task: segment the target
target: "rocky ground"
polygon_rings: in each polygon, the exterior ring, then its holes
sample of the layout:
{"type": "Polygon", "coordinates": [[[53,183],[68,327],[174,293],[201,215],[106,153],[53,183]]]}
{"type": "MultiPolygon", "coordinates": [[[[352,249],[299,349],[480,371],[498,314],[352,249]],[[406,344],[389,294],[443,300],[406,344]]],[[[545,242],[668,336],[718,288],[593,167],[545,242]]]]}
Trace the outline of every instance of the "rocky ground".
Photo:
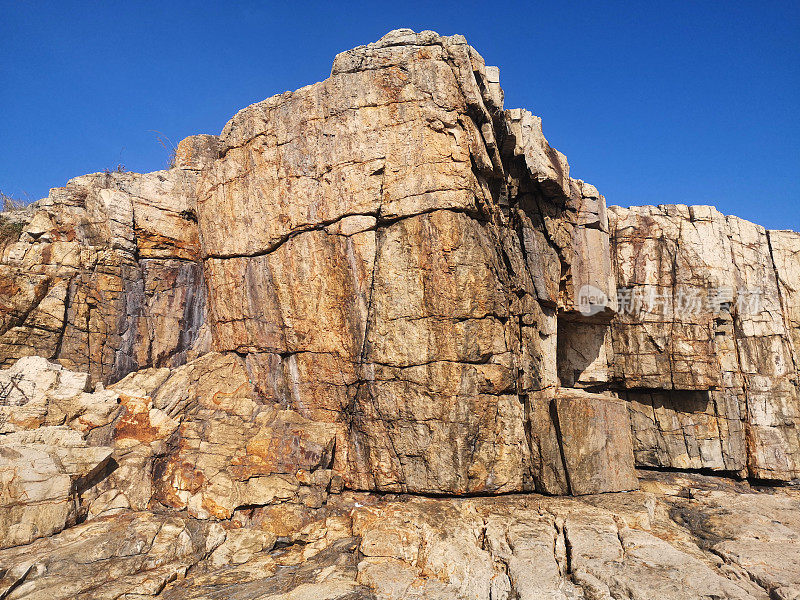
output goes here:
{"type": "Polygon", "coordinates": [[[800,491],[790,487],[757,487],[721,477],[639,470],[639,491],[566,497],[526,494],[454,498],[347,491],[330,466],[335,434],[287,410],[255,404],[245,371],[230,357],[212,353],[175,370],[154,369],[130,375],[117,384],[88,393],[88,377],[33,356],[0,373],[3,390],[0,517],[0,598],[180,599],[467,598],[473,599],[558,598],[800,598],[800,491]]]}
{"type": "Polygon", "coordinates": [[[331,498],[294,527],[285,519],[282,532],[265,523],[258,509],[243,510],[237,522],[223,525],[194,519],[184,512],[134,511],[98,517],[33,543],[0,551],[3,598],[307,599],[389,598],[393,599],[688,598],[799,598],[800,590],[800,492],[783,489],[754,489],[721,478],[642,472],[642,491],[562,498],[529,494],[486,498],[448,499],[347,492],[331,498]]]}

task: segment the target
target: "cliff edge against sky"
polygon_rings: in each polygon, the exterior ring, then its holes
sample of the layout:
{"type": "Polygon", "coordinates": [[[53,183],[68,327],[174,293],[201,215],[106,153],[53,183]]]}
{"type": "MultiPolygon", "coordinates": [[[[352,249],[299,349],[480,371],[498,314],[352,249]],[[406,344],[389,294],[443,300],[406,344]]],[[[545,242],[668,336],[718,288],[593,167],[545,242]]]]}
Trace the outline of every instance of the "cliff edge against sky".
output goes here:
{"type": "Polygon", "coordinates": [[[791,483],[800,480],[800,233],[765,229],[707,206],[610,207],[594,186],[570,177],[568,161],[543,137],[540,119],[524,109],[504,109],[498,73],[461,37],[397,29],[375,43],[338,54],[327,80],[270,98],[239,111],[218,136],[196,135],[179,143],[174,168],[149,174],[109,173],[78,176],[27,211],[22,232],[0,243],[0,432],[1,439],[0,598],[185,598],[800,598],[800,503],[791,483]]]}

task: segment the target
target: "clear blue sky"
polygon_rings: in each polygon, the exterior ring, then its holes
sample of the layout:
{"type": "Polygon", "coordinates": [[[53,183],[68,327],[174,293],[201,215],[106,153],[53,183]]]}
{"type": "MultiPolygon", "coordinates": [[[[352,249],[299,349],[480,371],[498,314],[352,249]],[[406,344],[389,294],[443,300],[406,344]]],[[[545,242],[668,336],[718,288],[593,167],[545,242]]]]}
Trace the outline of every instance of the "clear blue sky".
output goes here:
{"type": "Polygon", "coordinates": [[[611,204],[706,203],[772,228],[800,228],[800,2],[473,2],[309,3],[273,2],[1,2],[0,7],[0,191],[39,198],[71,177],[123,164],[130,170],[143,172],[164,168],[166,153],[150,130],[160,131],[175,141],[195,133],[219,133],[226,121],[246,104],[326,78],[335,53],[375,40],[392,28],[432,29],[444,34],[463,33],[491,64],[500,66],[507,107],[526,107],[542,117],[548,141],[568,156],[573,176],[595,183],[611,204]]]}

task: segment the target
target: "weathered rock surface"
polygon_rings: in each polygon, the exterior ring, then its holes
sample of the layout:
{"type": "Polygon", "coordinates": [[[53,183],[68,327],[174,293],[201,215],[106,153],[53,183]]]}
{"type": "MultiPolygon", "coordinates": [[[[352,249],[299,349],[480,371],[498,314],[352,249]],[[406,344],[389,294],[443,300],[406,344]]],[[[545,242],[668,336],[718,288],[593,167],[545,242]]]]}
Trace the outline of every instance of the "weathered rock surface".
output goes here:
{"type": "MultiPolygon", "coordinates": [[[[462,37],[397,30],[375,43],[337,55],[329,80],[249,106],[234,117],[219,136],[195,136],[180,143],[172,170],[150,174],[106,173],[77,178],[42,202],[18,241],[5,249],[0,265],[0,300],[8,305],[0,329],[0,357],[8,363],[27,354],[43,355],[109,384],[142,367],[177,366],[209,349],[243,355],[259,394],[307,418],[343,429],[336,459],[345,487],[428,493],[485,493],[548,489],[536,474],[560,468],[531,446],[527,414],[536,393],[552,394],[558,384],[557,341],[561,326],[604,347],[614,299],[605,201],[593,186],[570,178],[566,158],[550,147],[542,134],[540,119],[523,110],[504,111],[498,75],[462,37]],[[589,321],[579,310],[579,289],[595,285],[606,295],[589,321]]],[[[607,355],[596,360],[571,353],[565,361],[577,384],[608,382],[607,355]]]]}
{"type": "Polygon", "coordinates": [[[131,173],[111,173],[87,175],[73,179],[63,188],[52,189],[49,197],[36,203],[35,213],[17,241],[3,247],[0,262],[0,361],[9,364],[21,356],[36,355],[58,360],[67,367],[89,371],[96,380],[111,381],[141,367],[180,364],[196,342],[205,314],[205,299],[194,194],[195,170],[174,169],[143,175],[131,173]]]}
{"type": "Polygon", "coordinates": [[[31,431],[19,432],[3,435],[0,450],[0,548],[28,543],[34,539],[51,535],[75,523],[80,514],[79,496],[107,464],[112,452],[110,447],[88,447],[80,433],[65,427],[42,427],[31,431]]]}
{"type": "Polygon", "coordinates": [[[119,400],[116,394],[107,390],[90,391],[90,376],[86,373],[74,372],[40,357],[31,356],[20,359],[9,369],[0,371],[0,433],[9,433],[34,429],[44,426],[68,425],[72,428],[84,433],[108,423],[118,409],[119,400]]]}
{"type": "Polygon", "coordinates": [[[3,566],[0,591],[5,598],[58,598],[107,599],[152,597],[159,594],[167,583],[185,574],[186,570],[210,554],[225,539],[218,526],[192,521],[177,513],[168,515],[145,512],[135,512],[119,516],[105,517],[76,526],[56,536],[38,541],[31,545],[2,551],[0,559],[3,566]]]}
{"type": "Polygon", "coordinates": [[[619,289],[628,306],[612,324],[615,377],[630,402],[637,460],[640,465],[735,471],[760,479],[794,480],[800,477],[800,401],[797,365],[797,287],[799,235],[792,232],[773,232],[735,217],[725,217],[712,207],[674,205],[610,210],[613,247],[619,289]]]}
{"type": "Polygon", "coordinates": [[[551,409],[554,413],[570,493],[578,495],[638,489],[638,481],[635,473],[632,446],[630,422],[627,407],[624,402],[608,397],[576,390],[561,389],[558,393],[551,409]]]}
{"type": "Polygon", "coordinates": [[[290,400],[292,408],[306,417],[343,424],[347,431],[341,452],[344,484],[350,488],[429,493],[483,493],[546,489],[536,473],[549,469],[526,435],[526,404],[531,393],[556,388],[557,311],[579,321],[574,288],[596,284],[613,297],[604,200],[593,187],[569,178],[567,160],[547,145],[538,119],[523,111],[504,111],[495,71],[461,38],[400,30],[371,45],[340,54],[327,81],[269,99],[240,111],[221,133],[219,159],[201,175],[198,185],[198,212],[209,291],[209,322],[214,350],[247,353],[258,367],[255,380],[264,394],[290,400]]]}
{"type": "Polygon", "coordinates": [[[482,600],[520,598],[796,598],[800,588],[796,556],[800,530],[798,496],[789,492],[769,493],[707,477],[658,474],[643,481],[649,491],[589,496],[578,499],[546,497],[533,494],[471,499],[438,499],[403,497],[354,497],[331,509],[339,512],[306,527],[284,546],[273,548],[274,538],[253,524],[243,528],[230,528],[179,513],[135,512],[95,519],[29,545],[0,551],[1,586],[7,598],[152,598],[180,599],[393,598],[466,598],[482,600]]]}
{"type": "Polygon", "coordinates": [[[218,136],[198,135],[180,142],[170,170],[147,174],[111,173],[80,176],[17,216],[22,232],[0,242],[0,461],[0,598],[334,599],[800,598],[800,498],[792,487],[760,488],[701,475],[637,471],[635,467],[711,472],[775,483],[800,478],[800,233],[764,229],[704,206],[610,207],[594,186],[570,177],[566,157],[547,144],[539,118],[521,109],[504,110],[498,72],[460,37],[397,29],[378,41],[337,55],[329,79],[242,109],[218,136]]]}

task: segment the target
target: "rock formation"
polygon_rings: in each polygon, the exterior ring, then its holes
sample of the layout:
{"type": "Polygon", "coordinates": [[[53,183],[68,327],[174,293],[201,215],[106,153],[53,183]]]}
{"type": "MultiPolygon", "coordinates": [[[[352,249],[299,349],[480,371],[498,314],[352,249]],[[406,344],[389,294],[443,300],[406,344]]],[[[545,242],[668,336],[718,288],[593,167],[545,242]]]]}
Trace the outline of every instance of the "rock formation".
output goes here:
{"type": "Polygon", "coordinates": [[[643,302],[618,316],[612,326],[615,377],[630,403],[637,464],[685,469],[708,469],[738,472],[758,479],[789,480],[800,478],[800,405],[798,367],[797,283],[800,272],[800,233],[768,230],[735,217],[725,217],[711,207],[681,205],[624,209],[613,207],[611,214],[615,267],[619,289],[626,290],[627,300],[652,296],[661,301],[648,306],[643,302]]]}
{"type": "Polygon", "coordinates": [[[217,135],[192,136],[179,144],[173,169],[148,174],[110,173],[79,176],[24,213],[20,234],[0,243],[0,447],[0,598],[650,598],[800,598],[800,503],[792,487],[752,487],[800,479],[800,233],[765,229],[704,206],[610,207],[594,186],[570,177],[567,159],[546,142],[539,118],[522,109],[505,110],[498,75],[462,37],[401,30],[335,57],[330,79],[244,108],[217,135]],[[741,479],[737,482],[696,475],[699,470],[741,479]],[[682,476],[640,468],[682,470],[682,476]]]}

